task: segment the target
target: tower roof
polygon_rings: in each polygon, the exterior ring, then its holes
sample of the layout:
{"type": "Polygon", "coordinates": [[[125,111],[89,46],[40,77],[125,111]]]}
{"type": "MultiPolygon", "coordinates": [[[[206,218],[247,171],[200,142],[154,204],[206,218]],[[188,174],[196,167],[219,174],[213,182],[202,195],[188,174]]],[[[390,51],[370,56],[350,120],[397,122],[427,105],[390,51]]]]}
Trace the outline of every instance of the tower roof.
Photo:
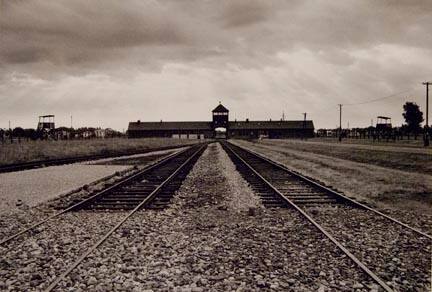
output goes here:
{"type": "Polygon", "coordinates": [[[220,103],[216,108],[211,111],[213,112],[228,112],[230,111],[226,108],[220,103]]]}

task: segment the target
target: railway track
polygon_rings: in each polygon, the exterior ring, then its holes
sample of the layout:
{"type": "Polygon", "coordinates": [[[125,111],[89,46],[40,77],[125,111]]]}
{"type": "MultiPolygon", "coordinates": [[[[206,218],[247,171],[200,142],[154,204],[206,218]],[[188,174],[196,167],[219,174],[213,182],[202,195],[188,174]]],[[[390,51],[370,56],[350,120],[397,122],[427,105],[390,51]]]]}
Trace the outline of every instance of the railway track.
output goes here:
{"type": "MultiPolygon", "coordinates": [[[[326,229],[322,226],[320,220],[315,218],[314,211],[318,208],[334,210],[332,216],[338,216],[338,210],[342,210],[345,214],[344,221],[354,220],[349,217],[354,212],[367,212],[368,216],[375,216],[381,220],[385,220],[389,227],[393,225],[420,238],[420,242],[431,245],[432,236],[409,226],[380,212],[347,197],[298,174],[291,171],[285,167],[266,158],[261,155],[225,141],[222,145],[234,163],[237,169],[248,182],[253,190],[259,195],[263,204],[267,207],[289,208],[294,209],[298,212],[328,238],[360,268],[386,291],[395,291],[390,287],[392,278],[383,273],[381,268],[370,261],[366,264],[354,255],[366,247],[363,246],[354,246],[342,235],[350,233],[360,237],[365,235],[356,233],[352,230],[340,230],[341,226],[333,228],[331,223],[326,222],[326,229]],[[379,277],[378,273],[385,278],[379,277]],[[347,250],[349,245],[351,250],[347,250]]],[[[345,228],[351,228],[347,223],[345,228]]],[[[387,231],[382,230],[380,235],[387,231]]]]}
{"type": "Polygon", "coordinates": [[[129,179],[106,190],[103,194],[99,194],[72,209],[74,211],[83,209],[90,210],[132,210],[139,204],[144,201],[152,203],[146,203],[145,208],[161,209],[167,206],[174,193],[180,186],[182,182],[199,156],[194,156],[193,161],[182,167],[173,179],[168,182],[164,182],[185,162],[186,158],[194,155],[197,151],[197,147],[192,147],[178,155],[173,157],[158,164],[156,168],[152,168],[137,174],[129,179]],[[162,184],[162,188],[158,189],[162,184]],[[158,192],[154,192],[157,188],[158,192]]]}
{"type": "Polygon", "coordinates": [[[14,244],[14,240],[26,233],[30,232],[36,228],[64,214],[81,210],[90,211],[96,210],[98,211],[103,210],[126,211],[126,213],[118,223],[108,231],[93,245],[85,249],[85,252],[77,259],[59,276],[55,279],[45,291],[50,291],[54,289],[60,281],[79,265],[83,260],[95,250],[117,230],[125,221],[142,208],[160,209],[166,207],[175,191],[181,184],[195,163],[207,146],[208,143],[193,146],[167,157],[154,164],[149,166],[117,183],[86,199],[57,213],[46,219],[1,241],[0,246],[10,246],[14,244]]]}
{"type": "Polygon", "coordinates": [[[50,166],[61,165],[93,160],[118,157],[130,155],[143,154],[155,151],[167,150],[180,148],[186,146],[182,145],[177,146],[173,146],[163,147],[155,149],[150,149],[139,151],[123,151],[114,153],[106,154],[101,154],[73,157],[57,159],[51,159],[28,162],[0,165],[0,173],[19,171],[50,166]]]}
{"type": "MultiPolygon", "coordinates": [[[[171,155],[154,164],[149,166],[83,201],[71,206],[47,219],[0,242],[0,246],[8,244],[12,247],[13,240],[47,222],[66,213],[73,214],[78,211],[83,211],[76,214],[84,214],[90,211],[100,211],[111,210],[119,215],[119,211],[128,211],[106,230],[97,233],[104,235],[99,239],[91,242],[86,246],[79,249],[85,251],[76,259],[70,259],[61,274],[52,281],[45,291],[52,291],[93,252],[115,233],[120,233],[119,229],[134,213],[143,208],[150,208],[161,209],[168,205],[172,195],[204,150],[207,144],[194,146],[171,155]]],[[[309,211],[319,207],[334,208],[345,207],[349,210],[366,210],[408,230],[408,226],[387,216],[369,208],[297,174],[291,172],[284,167],[254,153],[228,143],[221,143],[239,171],[261,198],[266,207],[291,208],[299,212],[368,275],[386,291],[394,291],[386,278],[382,278],[370,265],[357,257],[355,251],[332,232],[321,224],[309,211]]],[[[430,236],[410,227],[410,231],[426,238],[430,244],[430,236]]],[[[101,212],[96,214],[105,214],[101,212]]]]}

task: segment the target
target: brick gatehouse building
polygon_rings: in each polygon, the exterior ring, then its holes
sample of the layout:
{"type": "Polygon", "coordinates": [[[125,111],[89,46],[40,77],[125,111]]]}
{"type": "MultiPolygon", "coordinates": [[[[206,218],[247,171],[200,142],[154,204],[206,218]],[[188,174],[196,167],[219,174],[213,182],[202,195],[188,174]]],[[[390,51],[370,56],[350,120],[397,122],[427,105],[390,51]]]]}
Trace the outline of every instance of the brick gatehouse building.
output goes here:
{"type": "Polygon", "coordinates": [[[139,120],[135,122],[130,122],[128,128],[128,138],[156,137],[193,138],[252,138],[266,137],[271,138],[288,138],[313,137],[314,133],[314,126],[312,120],[305,120],[250,121],[247,119],[244,121],[229,121],[229,110],[220,103],[212,112],[212,121],[189,121],[167,122],[163,121],[157,122],[143,122],[139,120]]]}

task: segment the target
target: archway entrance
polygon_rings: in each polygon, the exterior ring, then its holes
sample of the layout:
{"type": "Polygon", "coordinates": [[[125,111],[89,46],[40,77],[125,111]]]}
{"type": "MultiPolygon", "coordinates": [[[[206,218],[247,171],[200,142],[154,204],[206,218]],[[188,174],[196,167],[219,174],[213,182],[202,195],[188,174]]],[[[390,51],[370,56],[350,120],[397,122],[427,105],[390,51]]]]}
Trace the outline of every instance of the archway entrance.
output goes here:
{"type": "Polygon", "coordinates": [[[226,139],[227,137],[227,129],[223,127],[217,127],[219,128],[215,128],[215,138],[218,139],[226,139]]]}

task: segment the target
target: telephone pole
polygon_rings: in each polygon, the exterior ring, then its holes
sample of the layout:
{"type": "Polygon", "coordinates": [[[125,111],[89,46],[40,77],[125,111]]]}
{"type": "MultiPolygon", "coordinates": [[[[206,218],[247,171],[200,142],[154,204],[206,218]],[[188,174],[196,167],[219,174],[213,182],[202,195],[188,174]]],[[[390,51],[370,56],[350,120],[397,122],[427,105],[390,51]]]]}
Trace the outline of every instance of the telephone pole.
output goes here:
{"type": "Polygon", "coordinates": [[[11,122],[9,119],[9,136],[11,144],[13,143],[13,138],[11,126],[11,122]]]}
{"type": "Polygon", "coordinates": [[[339,126],[339,142],[341,142],[342,138],[342,104],[339,104],[340,117],[339,126]]]}
{"type": "Polygon", "coordinates": [[[428,106],[429,100],[429,85],[432,84],[431,82],[424,82],[421,84],[426,85],[426,123],[424,129],[424,146],[429,146],[429,127],[428,120],[429,104],[428,106]]]}
{"type": "Polygon", "coordinates": [[[307,113],[305,113],[307,112],[303,113],[304,117],[303,126],[303,137],[306,138],[306,119],[307,113]]]}

